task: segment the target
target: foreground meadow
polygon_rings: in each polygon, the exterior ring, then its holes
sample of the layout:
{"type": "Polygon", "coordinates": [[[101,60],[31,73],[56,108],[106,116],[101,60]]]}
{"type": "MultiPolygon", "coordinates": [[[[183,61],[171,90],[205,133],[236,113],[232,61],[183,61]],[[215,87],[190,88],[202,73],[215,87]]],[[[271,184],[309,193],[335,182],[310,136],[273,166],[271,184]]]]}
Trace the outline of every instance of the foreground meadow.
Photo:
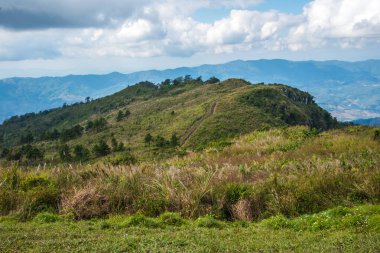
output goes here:
{"type": "Polygon", "coordinates": [[[2,219],[0,225],[0,252],[7,252],[378,252],[380,248],[380,206],[362,206],[354,208],[344,208],[340,207],[313,215],[306,215],[293,219],[287,219],[282,216],[278,216],[264,220],[259,223],[245,222],[226,222],[218,221],[208,216],[191,221],[181,219],[178,214],[166,213],[157,218],[148,218],[140,214],[132,216],[114,216],[108,219],[84,221],[77,221],[67,220],[63,217],[53,215],[45,213],[36,216],[33,221],[22,223],[9,219],[2,219]]]}
{"type": "Polygon", "coordinates": [[[89,165],[69,165],[53,167],[24,168],[13,166],[2,168],[0,174],[0,252],[212,252],[371,252],[379,252],[380,196],[380,135],[378,129],[366,127],[351,127],[320,133],[301,126],[263,131],[256,131],[232,140],[223,140],[214,143],[204,151],[153,163],[142,163],[130,166],[112,166],[100,163],[89,165]]]}

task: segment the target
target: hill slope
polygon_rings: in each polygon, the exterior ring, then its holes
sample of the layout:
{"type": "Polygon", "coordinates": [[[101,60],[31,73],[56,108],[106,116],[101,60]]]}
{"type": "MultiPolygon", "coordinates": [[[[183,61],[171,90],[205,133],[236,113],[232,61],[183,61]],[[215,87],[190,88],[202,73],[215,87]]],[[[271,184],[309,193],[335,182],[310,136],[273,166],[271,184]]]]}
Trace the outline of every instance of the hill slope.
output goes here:
{"type": "MultiPolygon", "coordinates": [[[[138,158],[168,156],[178,151],[178,147],[194,149],[201,149],[210,145],[225,145],[229,138],[254,130],[289,125],[307,125],[314,128],[323,129],[329,129],[337,124],[330,114],[318,106],[309,94],[285,85],[276,84],[272,85],[253,84],[239,79],[232,79],[212,84],[206,84],[198,80],[188,79],[178,83],[163,83],[159,86],[146,82],[136,84],[110,96],[85,103],[81,103],[36,114],[30,114],[12,118],[0,126],[0,145],[7,149],[14,148],[11,153],[21,149],[27,144],[31,144],[45,153],[45,159],[57,161],[59,147],[66,144],[71,148],[78,144],[91,148],[98,144],[100,140],[104,140],[108,145],[114,145],[114,153],[118,153],[118,145],[122,143],[127,149],[132,151],[138,158]]],[[[107,155],[110,151],[103,154],[95,157],[107,155]]],[[[16,160],[24,159],[18,155],[16,160]]],[[[4,158],[9,154],[3,154],[4,158]]]]}
{"type": "Polygon", "coordinates": [[[174,78],[181,76],[190,75],[194,77],[201,76],[206,79],[211,76],[215,76],[223,80],[230,78],[242,78],[251,82],[282,83],[291,83],[293,86],[309,92],[316,97],[316,101],[340,120],[352,120],[367,117],[380,117],[379,99],[380,95],[379,87],[380,81],[380,60],[374,60],[355,62],[329,61],[320,62],[314,61],[302,61],[298,62],[282,60],[258,60],[256,61],[237,61],[216,65],[204,65],[196,67],[171,69],[160,71],[155,70],[138,72],[129,74],[112,73],[107,75],[86,75],[80,76],[72,75],[64,77],[18,78],[11,78],[0,80],[0,122],[11,116],[28,112],[35,112],[60,106],[64,103],[83,101],[87,97],[96,98],[109,95],[137,82],[144,81],[159,82],[167,78],[174,78]]]}

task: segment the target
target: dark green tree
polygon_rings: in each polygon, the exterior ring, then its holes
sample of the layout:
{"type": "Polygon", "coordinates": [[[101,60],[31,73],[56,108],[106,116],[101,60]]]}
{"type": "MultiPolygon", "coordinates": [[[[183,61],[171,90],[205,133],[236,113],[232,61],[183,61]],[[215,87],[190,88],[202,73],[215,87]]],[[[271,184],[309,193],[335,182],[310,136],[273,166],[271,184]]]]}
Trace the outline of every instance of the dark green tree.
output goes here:
{"type": "Polygon", "coordinates": [[[124,115],[123,111],[119,110],[116,118],[116,121],[119,122],[122,120],[123,120],[124,116],[125,118],[125,113],[124,115]]]}
{"type": "Polygon", "coordinates": [[[187,83],[193,80],[194,79],[190,76],[192,75],[185,75],[184,78],[184,82],[187,83]]]}
{"type": "Polygon", "coordinates": [[[149,133],[147,134],[146,134],[144,138],[144,142],[150,146],[150,144],[151,144],[153,140],[153,136],[149,133]]]}
{"type": "Polygon", "coordinates": [[[126,118],[130,116],[131,112],[128,110],[126,110],[124,114],[125,119],[126,118]]]}
{"type": "Polygon", "coordinates": [[[160,135],[159,135],[154,138],[155,146],[159,148],[163,148],[167,146],[169,142],[163,137],[160,135]]]}
{"type": "Polygon", "coordinates": [[[65,145],[60,146],[58,151],[60,159],[63,161],[70,161],[72,159],[71,150],[70,152],[70,148],[67,144],[63,144],[65,145]]]}
{"type": "Polygon", "coordinates": [[[45,132],[42,136],[42,139],[47,140],[56,140],[60,138],[60,132],[56,129],[51,130],[53,131],[49,131],[45,132]]]}
{"type": "Polygon", "coordinates": [[[111,153],[111,149],[108,145],[104,140],[100,140],[93,148],[93,152],[96,157],[106,156],[107,155],[111,153]]]}
{"type": "Polygon", "coordinates": [[[87,130],[85,131],[89,131],[92,130],[94,126],[94,122],[90,120],[89,120],[86,125],[85,129],[87,130]]]}
{"type": "Polygon", "coordinates": [[[380,140],[380,130],[378,129],[376,129],[374,133],[374,140],[380,140]]]}
{"type": "Polygon", "coordinates": [[[177,77],[179,78],[175,78],[173,81],[173,86],[177,86],[183,84],[184,80],[183,77],[177,77]]]}
{"type": "Polygon", "coordinates": [[[174,132],[171,137],[170,144],[171,146],[175,147],[179,145],[179,140],[176,134],[174,132]]]}
{"type": "Polygon", "coordinates": [[[34,137],[31,132],[26,133],[25,135],[21,136],[20,140],[20,144],[29,144],[33,142],[34,141],[34,137]]]}
{"type": "Polygon", "coordinates": [[[214,76],[212,77],[211,77],[206,81],[204,82],[207,84],[214,84],[220,82],[220,80],[214,76]]]}
{"type": "Polygon", "coordinates": [[[80,137],[82,134],[84,129],[83,127],[79,125],[75,125],[74,127],[67,129],[63,130],[60,135],[60,137],[62,141],[66,141],[74,139],[80,137]]]}
{"type": "Polygon", "coordinates": [[[9,155],[11,151],[7,148],[4,148],[1,153],[0,158],[5,158],[9,155]]]}
{"type": "Polygon", "coordinates": [[[43,158],[43,152],[39,149],[28,144],[24,151],[25,156],[27,160],[31,161],[42,160],[43,158]]]}
{"type": "Polygon", "coordinates": [[[20,149],[12,149],[8,155],[7,155],[6,159],[9,161],[19,161],[23,158],[22,157],[23,154],[20,149]]]}
{"type": "Polygon", "coordinates": [[[89,150],[82,145],[79,144],[74,147],[74,151],[75,159],[79,161],[85,161],[89,159],[90,154],[89,150]]]}
{"type": "Polygon", "coordinates": [[[113,137],[111,140],[112,152],[120,152],[125,150],[124,144],[121,142],[117,142],[117,140],[113,137]]]}

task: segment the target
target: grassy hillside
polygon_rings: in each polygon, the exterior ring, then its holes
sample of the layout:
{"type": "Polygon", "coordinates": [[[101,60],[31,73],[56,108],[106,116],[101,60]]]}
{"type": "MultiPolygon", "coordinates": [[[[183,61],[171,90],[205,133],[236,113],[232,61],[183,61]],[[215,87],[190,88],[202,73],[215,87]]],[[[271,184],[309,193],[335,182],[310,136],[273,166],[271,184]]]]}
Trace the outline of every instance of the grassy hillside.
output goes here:
{"type": "Polygon", "coordinates": [[[271,85],[251,84],[241,79],[232,79],[222,82],[207,82],[188,78],[162,82],[159,86],[148,82],[140,83],[129,87],[111,96],[35,114],[29,114],[9,119],[0,126],[0,144],[3,148],[3,158],[28,164],[41,162],[58,163],[65,160],[59,155],[64,146],[66,151],[73,152],[75,146],[79,145],[88,149],[86,159],[75,159],[73,154],[66,159],[70,162],[98,159],[100,156],[91,151],[102,140],[111,147],[113,138],[118,142],[116,146],[121,144],[125,147],[121,149],[115,148],[109,152],[105,152],[105,159],[123,161],[126,152],[140,161],[155,159],[160,159],[182,153],[185,149],[199,150],[211,145],[225,145],[231,138],[251,131],[289,125],[303,125],[322,130],[328,129],[337,125],[335,120],[315,103],[309,94],[285,85],[275,84],[271,85]],[[151,141],[144,139],[148,135],[152,136],[151,141]]]}

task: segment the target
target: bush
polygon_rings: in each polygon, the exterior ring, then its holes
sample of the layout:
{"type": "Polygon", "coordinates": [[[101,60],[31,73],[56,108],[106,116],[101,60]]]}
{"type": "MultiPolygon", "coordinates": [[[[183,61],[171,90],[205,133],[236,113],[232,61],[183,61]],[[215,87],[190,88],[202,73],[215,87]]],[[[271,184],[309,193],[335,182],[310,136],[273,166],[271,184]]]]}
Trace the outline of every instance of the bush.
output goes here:
{"type": "Polygon", "coordinates": [[[131,153],[129,151],[125,151],[125,152],[118,154],[115,156],[111,158],[110,158],[109,162],[113,165],[129,165],[134,164],[137,162],[137,158],[131,153]]]}
{"type": "Polygon", "coordinates": [[[33,217],[37,214],[44,211],[53,212],[58,212],[58,207],[60,195],[58,191],[55,187],[51,186],[47,187],[38,186],[38,187],[32,189],[26,192],[21,193],[21,197],[22,201],[20,208],[18,211],[18,216],[20,220],[27,220],[33,217]]]}
{"type": "Polygon", "coordinates": [[[248,185],[238,184],[230,184],[227,186],[226,193],[226,200],[228,204],[234,204],[243,198],[248,197],[253,193],[248,185]]]}
{"type": "Polygon", "coordinates": [[[203,216],[205,217],[201,217],[196,220],[196,224],[198,227],[213,228],[222,228],[226,225],[220,221],[215,219],[214,217],[210,216],[203,216]]]}
{"type": "Polygon", "coordinates": [[[181,225],[185,224],[185,220],[177,213],[166,212],[162,214],[159,217],[160,222],[165,225],[177,226],[181,226],[181,225]]]}
{"type": "Polygon", "coordinates": [[[75,159],[78,161],[85,161],[89,159],[90,157],[90,151],[82,145],[77,145],[74,147],[74,151],[75,159]]]}
{"type": "Polygon", "coordinates": [[[140,213],[138,213],[130,217],[124,225],[128,227],[138,226],[141,227],[141,226],[149,228],[157,228],[161,226],[160,223],[155,220],[156,219],[149,218],[144,215],[140,213]]]}
{"type": "Polygon", "coordinates": [[[107,155],[111,153],[111,149],[108,145],[104,140],[100,140],[93,148],[93,152],[96,157],[106,156],[107,155]]]}
{"type": "Polygon", "coordinates": [[[278,215],[264,220],[261,223],[261,224],[267,227],[274,229],[278,229],[289,228],[290,226],[289,220],[282,215],[278,215]]]}
{"type": "Polygon", "coordinates": [[[58,214],[47,212],[43,212],[38,214],[33,218],[33,222],[34,221],[41,223],[53,223],[61,220],[61,219],[58,214]]]}
{"type": "Polygon", "coordinates": [[[380,129],[376,129],[374,132],[374,140],[379,140],[380,142],[380,129]]]}
{"type": "Polygon", "coordinates": [[[107,229],[111,228],[111,224],[105,221],[103,221],[102,223],[101,221],[100,228],[103,229],[107,229]]]}
{"type": "Polygon", "coordinates": [[[32,175],[30,175],[28,176],[20,182],[20,189],[27,191],[37,187],[46,187],[53,186],[53,183],[46,178],[47,177],[32,175]]]}
{"type": "Polygon", "coordinates": [[[141,196],[136,199],[136,202],[133,203],[137,205],[136,206],[137,210],[139,210],[143,211],[146,215],[153,216],[157,216],[161,214],[167,210],[170,205],[170,202],[166,199],[160,196],[156,196],[156,195],[152,193],[151,195],[147,195],[144,197],[141,196]]]}

